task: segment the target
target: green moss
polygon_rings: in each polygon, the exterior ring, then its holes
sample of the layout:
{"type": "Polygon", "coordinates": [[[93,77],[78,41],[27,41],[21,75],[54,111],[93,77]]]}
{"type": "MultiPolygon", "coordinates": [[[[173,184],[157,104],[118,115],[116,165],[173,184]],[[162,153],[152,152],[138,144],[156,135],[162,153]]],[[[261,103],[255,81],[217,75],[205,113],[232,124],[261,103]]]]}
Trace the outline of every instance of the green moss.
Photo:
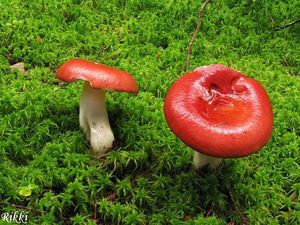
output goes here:
{"type": "Polygon", "coordinates": [[[300,92],[299,71],[300,67],[299,24],[274,32],[274,28],[295,21],[300,1],[213,1],[207,5],[199,34],[194,44],[189,68],[215,63],[221,63],[235,68],[260,81],[270,95],[274,113],[274,128],[272,140],[259,153],[243,159],[227,160],[224,166],[216,171],[193,172],[190,168],[193,152],[170,132],[163,115],[163,101],[169,86],[185,72],[186,49],[196,25],[196,14],[200,1],[139,1],[135,0],[121,1],[66,0],[62,1],[37,1],[3,0],[0,4],[0,156],[0,213],[17,210],[12,204],[27,207],[29,214],[29,224],[200,224],[225,224],[232,222],[239,224],[249,220],[251,224],[300,224],[300,171],[300,92]],[[107,93],[107,106],[111,123],[118,145],[99,161],[92,158],[88,144],[78,123],[79,101],[82,83],[62,84],[55,79],[54,70],[66,60],[75,57],[79,57],[118,67],[132,73],[139,83],[140,93],[136,96],[120,93],[107,93]],[[24,62],[27,73],[9,69],[9,65],[17,62],[24,62]],[[34,187],[28,196],[20,195],[20,191],[29,187],[34,187]]]}

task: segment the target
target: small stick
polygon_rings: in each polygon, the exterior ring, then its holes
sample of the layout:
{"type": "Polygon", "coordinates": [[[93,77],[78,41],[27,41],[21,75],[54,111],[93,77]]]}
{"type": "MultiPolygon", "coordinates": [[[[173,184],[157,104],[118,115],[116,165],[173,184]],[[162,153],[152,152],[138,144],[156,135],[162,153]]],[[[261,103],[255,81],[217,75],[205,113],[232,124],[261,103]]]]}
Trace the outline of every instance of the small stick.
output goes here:
{"type": "Polygon", "coordinates": [[[19,205],[12,203],[4,202],[0,202],[0,205],[6,205],[21,209],[22,209],[36,213],[43,214],[44,212],[44,211],[33,209],[25,206],[19,205]]]}
{"type": "Polygon", "coordinates": [[[208,211],[206,215],[206,216],[210,216],[213,210],[213,207],[211,207],[208,211]]]}
{"type": "Polygon", "coordinates": [[[278,31],[284,29],[293,25],[300,22],[300,19],[298,19],[296,20],[291,22],[283,26],[274,28],[274,31],[278,31]]]}
{"type": "Polygon", "coordinates": [[[94,213],[93,218],[96,222],[97,220],[97,203],[95,200],[94,205],[94,213]]]}
{"type": "Polygon", "coordinates": [[[241,216],[242,215],[238,206],[237,205],[236,201],[235,200],[231,189],[229,189],[229,193],[230,199],[233,204],[233,205],[239,216],[241,216]]]}
{"type": "Polygon", "coordinates": [[[190,42],[188,46],[187,52],[186,65],[186,72],[190,71],[189,70],[189,66],[190,56],[192,48],[192,47],[199,32],[201,23],[202,15],[206,6],[209,2],[209,0],[205,0],[205,1],[199,8],[197,15],[197,21],[196,28],[193,34],[190,42]]]}
{"type": "Polygon", "coordinates": [[[272,23],[274,24],[275,22],[274,18],[270,15],[269,16],[269,17],[272,23]]]}
{"type": "Polygon", "coordinates": [[[233,204],[234,208],[236,211],[238,215],[241,219],[241,225],[248,225],[250,222],[248,218],[241,213],[240,208],[235,200],[234,196],[230,187],[229,189],[228,187],[230,199],[233,204]]]}

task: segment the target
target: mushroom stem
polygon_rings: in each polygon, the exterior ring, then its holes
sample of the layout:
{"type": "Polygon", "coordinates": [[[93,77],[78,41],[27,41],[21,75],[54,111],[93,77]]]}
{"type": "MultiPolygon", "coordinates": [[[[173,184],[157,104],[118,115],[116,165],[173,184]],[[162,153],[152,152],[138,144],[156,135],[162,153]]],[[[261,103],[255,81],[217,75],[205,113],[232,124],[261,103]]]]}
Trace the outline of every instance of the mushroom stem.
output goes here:
{"type": "Polygon", "coordinates": [[[193,163],[193,167],[194,165],[195,169],[199,169],[206,165],[207,165],[211,168],[215,169],[216,168],[222,163],[223,159],[224,158],[218,158],[206,155],[196,151],[194,152],[193,163]]]}
{"type": "Polygon", "coordinates": [[[84,131],[87,138],[90,142],[91,147],[96,157],[102,156],[108,149],[112,147],[114,139],[114,135],[111,129],[105,105],[105,92],[101,89],[95,89],[91,86],[89,82],[85,81],[80,101],[80,109],[79,118],[80,126],[84,131]]]}

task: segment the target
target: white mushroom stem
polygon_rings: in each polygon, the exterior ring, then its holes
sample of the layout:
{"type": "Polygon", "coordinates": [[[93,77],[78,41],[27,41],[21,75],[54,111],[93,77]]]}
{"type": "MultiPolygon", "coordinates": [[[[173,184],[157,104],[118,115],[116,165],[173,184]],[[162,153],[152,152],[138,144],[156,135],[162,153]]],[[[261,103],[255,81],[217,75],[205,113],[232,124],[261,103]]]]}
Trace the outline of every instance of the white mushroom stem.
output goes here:
{"type": "Polygon", "coordinates": [[[194,168],[196,169],[200,169],[204,166],[207,165],[211,168],[215,169],[216,168],[222,163],[223,159],[224,158],[219,158],[213,157],[206,155],[203,154],[196,151],[194,151],[193,164],[194,168]]]}
{"type": "Polygon", "coordinates": [[[108,116],[105,105],[105,92],[101,89],[96,89],[92,88],[89,82],[85,81],[84,84],[82,94],[80,101],[80,108],[79,119],[80,125],[84,131],[87,138],[90,142],[91,147],[96,157],[102,156],[107,150],[113,146],[114,136],[110,126],[108,116]]]}

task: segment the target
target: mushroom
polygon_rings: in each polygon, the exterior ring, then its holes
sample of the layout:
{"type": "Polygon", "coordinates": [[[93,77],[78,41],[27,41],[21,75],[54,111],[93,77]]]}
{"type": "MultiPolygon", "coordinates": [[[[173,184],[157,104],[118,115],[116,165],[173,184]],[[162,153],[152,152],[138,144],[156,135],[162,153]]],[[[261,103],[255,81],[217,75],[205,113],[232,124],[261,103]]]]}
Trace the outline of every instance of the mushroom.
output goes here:
{"type": "Polygon", "coordinates": [[[216,64],[197,68],[193,71],[183,76],[174,83],[170,88],[165,99],[164,108],[164,114],[167,122],[171,130],[186,144],[195,150],[193,161],[193,166],[198,169],[206,165],[215,168],[221,164],[223,158],[235,158],[247,156],[260,150],[263,146],[267,144],[272,135],[273,121],[273,116],[271,102],[266,92],[260,83],[244,75],[240,72],[220,64],[216,64]]]}
{"type": "Polygon", "coordinates": [[[110,125],[105,105],[105,95],[104,90],[112,90],[122,92],[138,93],[138,88],[136,80],[128,73],[124,71],[101,64],[81,59],[73,59],[66,62],[57,69],[57,78],[68,83],[78,80],[84,80],[84,84],[80,102],[80,108],[79,119],[80,125],[84,131],[96,156],[99,157],[103,155],[107,150],[113,146],[114,138],[110,125]]]}

